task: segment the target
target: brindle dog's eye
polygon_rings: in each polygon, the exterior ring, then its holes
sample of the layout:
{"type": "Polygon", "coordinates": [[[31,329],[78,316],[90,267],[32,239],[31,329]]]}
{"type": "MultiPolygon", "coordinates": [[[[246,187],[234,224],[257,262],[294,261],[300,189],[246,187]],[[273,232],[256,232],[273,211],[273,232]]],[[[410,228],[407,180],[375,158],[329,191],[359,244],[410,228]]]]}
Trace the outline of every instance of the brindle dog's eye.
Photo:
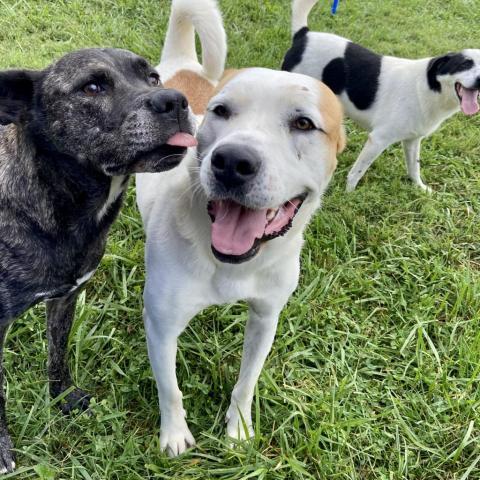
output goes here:
{"type": "Polygon", "coordinates": [[[159,86],[160,84],[160,79],[159,75],[155,73],[151,73],[148,78],[148,83],[152,86],[159,86]]]}
{"type": "Polygon", "coordinates": [[[316,129],[313,123],[309,118],[305,117],[300,117],[296,119],[295,119],[292,125],[294,129],[305,131],[316,129]]]}
{"type": "Polygon", "coordinates": [[[97,83],[88,83],[82,89],[85,94],[89,96],[95,96],[105,91],[104,87],[97,83]]]}
{"type": "Polygon", "coordinates": [[[226,106],[219,104],[221,105],[217,105],[212,111],[216,116],[227,119],[230,115],[230,112],[226,106]]]}

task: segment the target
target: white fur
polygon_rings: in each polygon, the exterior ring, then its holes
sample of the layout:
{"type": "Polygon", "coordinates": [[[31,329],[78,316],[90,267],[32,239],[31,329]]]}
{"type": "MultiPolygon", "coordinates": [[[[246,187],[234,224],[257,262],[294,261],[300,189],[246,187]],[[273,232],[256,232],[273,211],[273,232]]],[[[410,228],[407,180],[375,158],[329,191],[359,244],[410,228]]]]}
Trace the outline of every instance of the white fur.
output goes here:
{"type": "Polygon", "coordinates": [[[219,101],[237,101],[236,120],[222,123],[209,112],[200,128],[200,133],[215,130],[216,141],[210,145],[198,172],[196,156],[192,152],[177,169],[160,176],[152,174],[137,175],[137,198],[147,234],[146,257],[147,276],[144,297],[145,304],[144,317],[151,363],[157,382],[161,412],[161,446],[172,455],[178,455],[195,442],[186,423],[181,394],[175,376],[175,362],[177,338],[193,316],[209,305],[246,300],[250,307],[250,317],[247,325],[240,377],[234,389],[227,415],[227,435],[242,439],[247,436],[242,426],[241,416],[248,427],[248,435],[253,431],[250,410],[255,384],[273,341],[279,314],[298,282],[302,230],[317,207],[330,179],[331,169],[325,159],[333,153],[324,133],[290,133],[286,119],[298,107],[309,112],[322,125],[322,114],[318,110],[320,92],[313,79],[303,76],[260,69],[241,72],[211,103],[212,108],[219,101]],[[256,145],[263,154],[265,172],[254,189],[256,193],[249,199],[259,207],[277,207],[306,190],[309,196],[295,218],[291,229],[286,235],[265,243],[257,256],[244,264],[234,265],[219,262],[212,254],[210,237],[211,221],[207,213],[207,201],[212,181],[210,163],[211,152],[220,145],[241,142],[256,145]]]}
{"type": "Polygon", "coordinates": [[[72,286],[71,292],[75,290],[88,281],[94,275],[95,271],[96,270],[92,270],[76,280],[76,284],[73,288],[72,286]]]}
{"type": "Polygon", "coordinates": [[[114,176],[111,180],[111,186],[110,184],[109,194],[104,204],[98,212],[97,215],[97,221],[100,222],[111,206],[127,188],[128,184],[125,180],[125,176],[114,176]]]}
{"type": "MultiPolygon", "coordinates": [[[[362,111],[357,109],[344,91],[339,97],[347,115],[371,133],[360,155],[348,174],[347,191],[352,191],[375,159],[389,146],[397,142],[403,143],[408,174],[414,183],[425,190],[430,190],[423,182],[420,175],[420,144],[422,139],[431,134],[449,117],[460,110],[459,102],[455,89],[456,81],[468,88],[480,77],[480,50],[469,49],[461,52],[475,62],[473,69],[452,75],[445,75],[438,78],[442,88],[440,94],[430,89],[427,80],[427,67],[431,58],[413,60],[387,56],[383,56],[376,100],[370,108],[362,111]]],[[[324,68],[334,58],[343,57],[348,40],[339,36],[327,33],[309,32],[307,46],[300,63],[292,71],[309,75],[321,79],[324,68]]],[[[292,10],[293,33],[307,24],[308,13],[318,0],[294,0],[292,10]]]]}
{"type": "Polygon", "coordinates": [[[309,13],[318,0],[294,0],[292,4],[292,32],[296,32],[303,27],[307,25],[308,17],[309,13]]]}
{"type": "Polygon", "coordinates": [[[222,76],[226,57],[226,37],[221,16],[215,0],[173,0],[171,13],[166,37],[160,63],[157,67],[163,82],[167,81],[178,71],[182,69],[193,71],[205,77],[214,83],[222,76]],[[202,48],[202,65],[198,61],[194,39],[196,30],[198,34],[202,48]]]}
{"type": "Polygon", "coordinates": [[[160,445],[172,456],[179,455],[195,443],[186,421],[181,392],[177,384],[175,370],[177,339],[193,316],[209,305],[246,300],[250,308],[239,378],[234,388],[226,416],[228,437],[244,439],[252,434],[251,404],[256,383],[273,341],[279,314],[298,283],[302,231],[317,207],[331,177],[336,148],[321,131],[308,132],[291,132],[291,117],[300,109],[321,127],[325,127],[323,113],[318,109],[323,92],[317,81],[306,76],[262,69],[244,70],[230,81],[210,103],[198,136],[212,139],[204,148],[200,167],[195,151],[191,151],[179,167],[162,175],[150,174],[137,174],[137,200],[146,230],[146,265],[147,275],[144,293],[144,318],[150,360],[157,384],[161,414],[160,445]],[[248,200],[259,208],[270,206],[276,207],[305,191],[310,194],[294,220],[292,228],[286,235],[265,243],[254,258],[242,264],[234,265],[221,262],[214,257],[211,248],[211,221],[206,210],[212,183],[210,162],[212,150],[230,142],[256,146],[264,164],[264,170],[248,200]],[[235,115],[227,121],[220,119],[211,111],[220,101],[235,106],[235,115]]]}

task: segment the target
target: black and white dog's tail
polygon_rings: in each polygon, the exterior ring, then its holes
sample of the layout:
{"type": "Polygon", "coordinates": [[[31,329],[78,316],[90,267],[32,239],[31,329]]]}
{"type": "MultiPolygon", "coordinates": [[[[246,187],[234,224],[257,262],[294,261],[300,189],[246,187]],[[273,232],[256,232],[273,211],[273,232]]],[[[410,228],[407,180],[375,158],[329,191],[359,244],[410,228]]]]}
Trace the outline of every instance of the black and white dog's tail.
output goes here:
{"type": "Polygon", "coordinates": [[[158,68],[162,76],[162,80],[167,80],[174,72],[184,68],[188,70],[196,71],[204,77],[217,82],[223,73],[227,49],[226,37],[220,12],[215,0],[173,0],[168,28],[160,63],[158,68]],[[195,31],[199,34],[202,50],[202,64],[199,63],[195,46],[195,31]]]}
{"type": "Polygon", "coordinates": [[[318,0],[293,0],[292,5],[292,36],[295,36],[300,30],[308,28],[308,16],[310,12],[318,0]]]}

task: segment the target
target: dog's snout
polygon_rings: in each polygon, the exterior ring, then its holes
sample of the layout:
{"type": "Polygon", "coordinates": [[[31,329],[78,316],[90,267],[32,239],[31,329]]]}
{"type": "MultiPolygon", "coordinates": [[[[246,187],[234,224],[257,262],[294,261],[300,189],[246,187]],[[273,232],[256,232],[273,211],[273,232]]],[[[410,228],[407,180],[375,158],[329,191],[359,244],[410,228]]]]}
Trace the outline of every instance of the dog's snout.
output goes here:
{"type": "Polygon", "coordinates": [[[187,110],[188,106],[188,102],[185,96],[179,91],[171,89],[166,89],[155,92],[148,100],[148,103],[154,112],[161,114],[168,114],[175,116],[182,112],[187,110]]]}
{"type": "Polygon", "coordinates": [[[217,181],[221,182],[225,187],[230,188],[239,187],[255,177],[259,170],[261,162],[257,153],[248,147],[233,145],[226,145],[217,148],[212,154],[211,161],[211,167],[217,181]]]}

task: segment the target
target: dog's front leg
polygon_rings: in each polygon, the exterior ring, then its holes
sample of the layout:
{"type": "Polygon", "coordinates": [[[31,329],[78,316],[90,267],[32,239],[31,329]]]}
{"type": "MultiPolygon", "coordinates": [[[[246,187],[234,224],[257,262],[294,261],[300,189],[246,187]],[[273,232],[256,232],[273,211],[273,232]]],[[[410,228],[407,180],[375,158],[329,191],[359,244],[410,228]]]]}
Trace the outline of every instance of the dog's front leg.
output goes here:
{"type": "Polygon", "coordinates": [[[3,387],[4,380],[3,367],[3,354],[5,337],[9,326],[0,326],[0,474],[11,472],[15,469],[15,459],[12,450],[13,446],[9,435],[8,430],[5,407],[6,409],[6,400],[3,387]]]}
{"type": "Polygon", "coordinates": [[[350,170],[348,174],[346,191],[351,192],[355,189],[358,183],[372,164],[391,143],[391,142],[383,140],[382,138],[371,133],[368,138],[359,156],[350,170]]]}
{"type": "MultiPolygon", "coordinates": [[[[78,293],[75,291],[69,295],[58,299],[46,301],[47,314],[48,360],[48,371],[50,386],[50,393],[53,398],[58,396],[73,385],[68,365],[67,352],[69,335],[73,321],[75,312],[75,307],[78,293]]],[[[61,410],[67,414],[77,408],[81,410],[85,410],[89,407],[90,396],[80,389],[76,388],[67,394],[60,404],[61,410]]]]}
{"type": "Polygon", "coordinates": [[[242,359],[239,378],[233,390],[230,405],[226,415],[227,429],[227,436],[236,439],[243,440],[253,435],[253,431],[251,415],[251,407],[255,386],[273,342],[280,313],[283,306],[274,305],[261,301],[251,301],[249,316],[246,328],[242,359]]]}
{"type": "Polygon", "coordinates": [[[148,308],[147,300],[144,312],[144,320],[147,338],[148,353],[157,385],[160,409],[161,413],[160,444],[162,451],[166,451],[172,457],[182,454],[188,448],[196,444],[185,419],[186,413],[183,407],[182,394],[178,386],[176,374],[176,363],[177,341],[178,337],[186,327],[190,319],[195,313],[189,315],[172,308],[169,313],[151,313],[148,308]]]}

